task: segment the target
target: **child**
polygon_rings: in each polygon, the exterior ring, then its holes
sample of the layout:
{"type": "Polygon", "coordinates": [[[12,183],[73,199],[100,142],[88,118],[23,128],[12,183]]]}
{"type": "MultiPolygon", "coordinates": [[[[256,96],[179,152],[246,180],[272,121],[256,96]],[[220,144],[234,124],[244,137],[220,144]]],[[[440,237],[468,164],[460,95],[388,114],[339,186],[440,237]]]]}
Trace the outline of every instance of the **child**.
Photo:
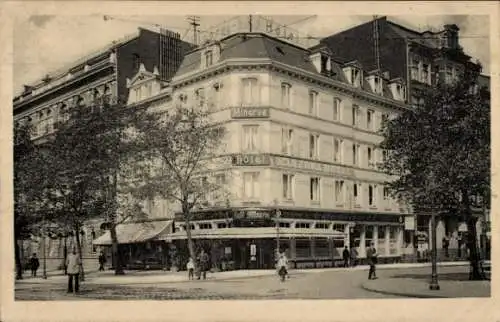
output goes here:
{"type": "Polygon", "coordinates": [[[186,267],[188,271],[188,278],[189,280],[193,280],[194,278],[194,260],[190,257],[186,267]]]}

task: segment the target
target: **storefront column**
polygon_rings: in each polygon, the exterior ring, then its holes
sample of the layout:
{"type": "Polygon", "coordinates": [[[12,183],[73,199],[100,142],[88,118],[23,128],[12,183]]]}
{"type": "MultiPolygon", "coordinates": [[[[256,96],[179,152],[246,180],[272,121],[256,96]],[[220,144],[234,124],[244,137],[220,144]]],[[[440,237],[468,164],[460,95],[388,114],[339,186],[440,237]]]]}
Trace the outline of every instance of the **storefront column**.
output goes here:
{"type": "Polygon", "coordinates": [[[385,255],[388,256],[390,255],[390,226],[384,226],[383,229],[385,229],[385,255]]]}
{"type": "MultiPolygon", "coordinates": [[[[350,242],[350,225],[348,224],[346,224],[344,228],[344,235],[345,233],[344,242],[344,246],[348,246],[350,250],[351,247],[350,242]]],[[[333,240],[332,243],[333,245],[333,240]]],[[[333,251],[333,248],[332,249],[333,251]]]]}
{"type": "Polygon", "coordinates": [[[365,236],[366,230],[364,225],[361,226],[360,243],[358,252],[358,256],[361,258],[365,258],[366,257],[366,253],[365,236]]]}
{"type": "Polygon", "coordinates": [[[290,253],[291,259],[295,260],[296,258],[296,239],[292,237],[290,240],[290,253]]]}
{"type": "MultiPolygon", "coordinates": [[[[374,247],[378,247],[378,231],[379,227],[378,225],[374,225],[373,232],[373,238],[372,242],[374,246],[374,247]]],[[[378,253],[378,250],[377,251],[378,253]]]]}

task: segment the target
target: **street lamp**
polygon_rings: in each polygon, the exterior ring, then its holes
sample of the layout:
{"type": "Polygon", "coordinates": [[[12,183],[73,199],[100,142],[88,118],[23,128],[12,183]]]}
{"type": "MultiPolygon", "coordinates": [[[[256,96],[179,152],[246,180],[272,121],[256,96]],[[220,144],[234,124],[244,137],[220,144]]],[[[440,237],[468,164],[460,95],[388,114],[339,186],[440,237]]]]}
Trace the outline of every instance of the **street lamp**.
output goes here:
{"type": "Polygon", "coordinates": [[[43,256],[43,279],[47,279],[47,274],[46,251],[46,231],[45,222],[44,220],[44,225],[42,231],[42,238],[43,256]]]}
{"type": "Polygon", "coordinates": [[[432,267],[431,282],[429,286],[430,291],[431,290],[440,290],[440,287],[438,283],[437,266],[437,251],[436,220],[436,215],[434,211],[432,213],[432,267]]]}

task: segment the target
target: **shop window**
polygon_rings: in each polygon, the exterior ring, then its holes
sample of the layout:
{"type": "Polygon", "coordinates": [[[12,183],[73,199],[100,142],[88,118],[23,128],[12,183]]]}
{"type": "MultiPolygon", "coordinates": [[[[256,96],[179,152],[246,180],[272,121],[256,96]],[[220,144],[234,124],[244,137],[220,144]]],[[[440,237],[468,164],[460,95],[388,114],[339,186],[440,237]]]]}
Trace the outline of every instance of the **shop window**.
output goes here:
{"type": "Polygon", "coordinates": [[[380,254],[385,254],[386,250],[385,251],[386,245],[386,239],[385,241],[386,235],[386,226],[378,226],[378,233],[377,248],[377,252],[380,254]]]}
{"type": "Polygon", "coordinates": [[[374,226],[365,226],[365,247],[370,247],[372,242],[373,242],[374,232],[374,226]]]}
{"type": "Polygon", "coordinates": [[[218,229],[221,229],[228,228],[228,224],[226,223],[218,223],[217,226],[218,229]]]}
{"type": "Polygon", "coordinates": [[[296,239],[296,258],[309,258],[311,255],[311,243],[309,239],[304,240],[298,239],[296,239]]]}
{"type": "Polygon", "coordinates": [[[318,257],[330,257],[330,249],[328,241],[326,238],[323,238],[319,239],[315,239],[315,256],[318,257]]]}
{"type": "Polygon", "coordinates": [[[333,243],[334,248],[341,249],[345,247],[345,241],[342,239],[335,239],[334,238],[333,243]]]}
{"type": "Polygon", "coordinates": [[[391,255],[395,255],[397,252],[397,241],[398,227],[394,226],[390,226],[389,232],[390,246],[390,253],[391,255]]]}

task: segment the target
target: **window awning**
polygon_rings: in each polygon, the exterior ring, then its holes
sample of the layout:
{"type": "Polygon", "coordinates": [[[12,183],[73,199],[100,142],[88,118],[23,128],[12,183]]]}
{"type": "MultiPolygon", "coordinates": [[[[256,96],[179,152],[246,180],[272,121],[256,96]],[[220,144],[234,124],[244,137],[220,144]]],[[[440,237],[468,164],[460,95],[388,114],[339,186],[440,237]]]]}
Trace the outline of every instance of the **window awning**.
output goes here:
{"type": "MultiPolygon", "coordinates": [[[[171,220],[163,220],[161,221],[153,221],[117,224],[116,229],[118,244],[127,244],[145,242],[149,240],[156,239],[162,234],[166,233],[171,226],[173,221],[171,220]]],[[[93,241],[93,245],[110,245],[112,244],[110,231],[109,230],[104,234],[93,241]]]]}
{"type": "MultiPolygon", "coordinates": [[[[266,238],[277,238],[277,229],[273,227],[251,227],[247,228],[239,227],[231,227],[233,228],[209,229],[192,230],[191,233],[193,239],[243,239],[266,238]]],[[[325,238],[344,239],[346,233],[328,229],[312,229],[290,228],[279,228],[279,234],[280,238],[288,238],[292,237],[297,238],[325,238]]],[[[162,237],[160,238],[167,241],[187,239],[185,231],[179,231],[162,237]]]]}

